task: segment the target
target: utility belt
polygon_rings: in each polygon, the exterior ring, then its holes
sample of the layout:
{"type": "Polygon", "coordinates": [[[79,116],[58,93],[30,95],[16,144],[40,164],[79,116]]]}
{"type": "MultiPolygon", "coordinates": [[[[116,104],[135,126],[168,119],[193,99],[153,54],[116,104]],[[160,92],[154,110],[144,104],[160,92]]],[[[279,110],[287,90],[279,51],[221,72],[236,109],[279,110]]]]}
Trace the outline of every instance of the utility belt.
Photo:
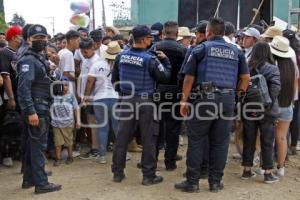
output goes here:
{"type": "Polygon", "coordinates": [[[46,106],[50,106],[50,101],[46,99],[42,98],[33,98],[33,102],[36,104],[41,104],[46,106]]]}
{"type": "Polygon", "coordinates": [[[199,85],[192,89],[192,93],[195,93],[201,95],[206,94],[206,95],[214,93],[224,94],[228,94],[234,92],[234,89],[222,88],[218,88],[220,87],[214,86],[214,84],[210,81],[208,82],[203,82],[199,85]]]}

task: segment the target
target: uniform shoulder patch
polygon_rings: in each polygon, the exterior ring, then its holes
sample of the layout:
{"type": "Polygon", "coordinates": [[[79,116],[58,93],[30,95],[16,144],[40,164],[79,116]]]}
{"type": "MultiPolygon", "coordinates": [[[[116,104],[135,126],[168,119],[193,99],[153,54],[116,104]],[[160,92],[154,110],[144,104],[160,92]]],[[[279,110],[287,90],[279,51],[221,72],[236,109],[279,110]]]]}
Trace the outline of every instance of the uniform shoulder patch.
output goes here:
{"type": "Polygon", "coordinates": [[[29,70],[29,65],[27,64],[23,64],[21,67],[21,71],[24,72],[28,72],[29,70]]]}
{"type": "Polygon", "coordinates": [[[164,70],[164,66],[161,64],[159,64],[158,67],[159,71],[163,72],[164,70]]]}

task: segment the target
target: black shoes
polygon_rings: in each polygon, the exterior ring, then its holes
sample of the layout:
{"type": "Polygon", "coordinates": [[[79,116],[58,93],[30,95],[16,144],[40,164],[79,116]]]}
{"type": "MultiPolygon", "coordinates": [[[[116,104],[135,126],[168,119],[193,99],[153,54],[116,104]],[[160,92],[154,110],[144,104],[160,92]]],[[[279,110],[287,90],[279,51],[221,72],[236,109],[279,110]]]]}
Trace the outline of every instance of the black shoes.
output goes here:
{"type": "Polygon", "coordinates": [[[224,189],[224,187],[223,183],[217,183],[213,184],[210,184],[209,189],[211,192],[215,193],[219,192],[219,191],[224,189]]]}
{"type": "Polygon", "coordinates": [[[177,154],[175,158],[176,161],[179,161],[183,159],[183,157],[182,156],[177,154]]]}
{"type": "Polygon", "coordinates": [[[26,181],[22,183],[22,189],[28,189],[35,186],[33,185],[35,184],[33,184],[29,182],[26,182],[26,181]]]}
{"type": "Polygon", "coordinates": [[[137,164],[137,168],[140,169],[142,168],[142,166],[141,162],[138,162],[137,164]]]}
{"type": "Polygon", "coordinates": [[[184,192],[194,193],[195,192],[199,192],[200,190],[199,191],[199,186],[198,184],[194,184],[190,183],[187,181],[183,181],[183,182],[175,184],[175,189],[178,189],[184,192]]]}
{"type": "Polygon", "coordinates": [[[118,175],[114,174],[113,181],[117,183],[118,183],[122,182],[125,178],[125,174],[118,175]]]}
{"type": "Polygon", "coordinates": [[[36,186],[35,189],[35,194],[40,194],[44,193],[53,192],[61,190],[62,186],[57,184],[49,183],[47,185],[43,186],[36,186]]]}
{"type": "Polygon", "coordinates": [[[256,177],[256,173],[252,172],[251,170],[247,171],[244,170],[242,175],[241,178],[243,180],[247,180],[251,178],[255,178],[256,177]]]}
{"type": "Polygon", "coordinates": [[[161,176],[156,176],[153,178],[143,178],[142,185],[148,186],[151,185],[161,183],[163,181],[163,177],[161,176]]]}
{"type": "Polygon", "coordinates": [[[177,169],[177,165],[175,164],[171,165],[166,165],[166,170],[169,171],[175,171],[173,170],[177,169]]]}
{"type": "Polygon", "coordinates": [[[279,181],[279,178],[276,177],[271,173],[267,174],[264,174],[264,183],[270,184],[275,183],[279,181]]]}

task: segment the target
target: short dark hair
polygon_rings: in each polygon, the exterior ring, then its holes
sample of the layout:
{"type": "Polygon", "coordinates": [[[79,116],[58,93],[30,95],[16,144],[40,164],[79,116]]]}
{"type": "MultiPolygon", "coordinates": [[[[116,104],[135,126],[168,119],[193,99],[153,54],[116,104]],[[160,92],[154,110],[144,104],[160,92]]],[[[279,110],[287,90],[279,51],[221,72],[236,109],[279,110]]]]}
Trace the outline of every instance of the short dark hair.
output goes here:
{"type": "Polygon", "coordinates": [[[22,36],[25,41],[28,39],[28,32],[29,28],[34,24],[27,24],[23,27],[22,36]]]}
{"type": "Polygon", "coordinates": [[[55,41],[61,41],[65,39],[66,39],[66,35],[61,33],[57,34],[54,38],[55,38],[55,41]]]}
{"type": "Polygon", "coordinates": [[[79,32],[74,30],[71,30],[66,33],[66,37],[67,41],[68,41],[74,38],[79,38],[80,36],[79,32]]]}
{"type": "Polygon", "coordinates": [[[235,33],[235,26],[233,25],[234,24],[228,21],[226,21],[225,24],[225,35],[229,35],[235,33]]]}
{"type": "Polygon", "coordinates": [[[165,34],[168,36],[176,36],[176,35],[178,31],[178,23],[174,21],[168,21],[164,23],[164,29],[163,29],[165,34]]]}
{"type": "Polygon", "coordinates": [[[221,35],[223,36],[225,32],[225,24],[223,19],[221,18],[210,18],[208,25],[210,31],[216,35],[221,35]]]}
{"type": "Polygon", "coordinates": [[[91,37],[94,41],[95,42],[100,42],[102,40],[103,36],[102,30],[97,29],[90,32],[90,39],[91,37]]]}
{"type": "Polygon", "coordinates": [[[54,45],[50,44],[49,43],[47,47],[49,48],[53,48],[56,52],[58,52],[58,48],[54,45]]]}
{"type": "Polygon", "coordinates": [[[92,39],[90,38],[84,38],[83,40],[82,38],[79,45],[80,49],[89,49],[93,48],[93,43],[94,43],[92,39]]]}

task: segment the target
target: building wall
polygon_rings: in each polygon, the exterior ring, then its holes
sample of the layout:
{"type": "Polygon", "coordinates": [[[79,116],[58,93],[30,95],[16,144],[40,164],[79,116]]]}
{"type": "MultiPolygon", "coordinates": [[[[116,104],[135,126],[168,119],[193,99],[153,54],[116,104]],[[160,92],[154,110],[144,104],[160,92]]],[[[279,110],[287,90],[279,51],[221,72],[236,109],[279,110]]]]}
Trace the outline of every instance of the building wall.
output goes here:
{"type": "Polygon", "coordinates": [[[132,17],[132,22],[135,24],[152,24],[156,22],[160,22],[163,23],[170,20],[177,21],[178,19],[178,0],[131,0],[132,14],[131,19],[132,17]]]}
{"type": "MultiPolygon", "coordinates": [[[[287,21],[288,17],[288,1],[290,0],[274,0],[274,16],[275,16],[285,21],[287,21]]],[[[300,7],[299,4],[300,1],[298,0],[293,0],[293,7],[300,7]]],[[[297,23],[297,16],[293,16],[293,23],[297,23]]]]}

